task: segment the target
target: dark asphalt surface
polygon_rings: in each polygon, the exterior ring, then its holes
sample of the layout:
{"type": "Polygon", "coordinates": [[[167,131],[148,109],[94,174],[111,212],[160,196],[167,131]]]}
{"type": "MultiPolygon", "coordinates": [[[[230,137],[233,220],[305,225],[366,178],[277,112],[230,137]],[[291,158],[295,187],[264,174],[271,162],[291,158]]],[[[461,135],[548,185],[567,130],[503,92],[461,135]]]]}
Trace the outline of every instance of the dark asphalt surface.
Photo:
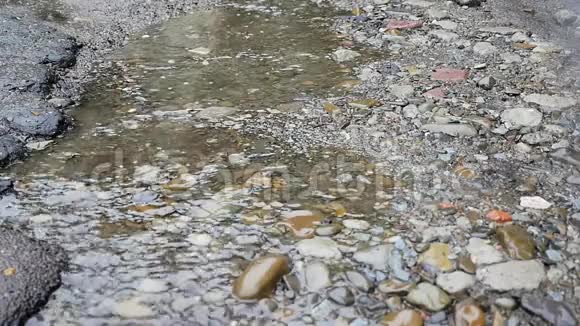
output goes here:
{"type": "Polygon", "coordinates": [[[35,312],[48,300],[51,293],[60,286],[61,280],[60,274],[66,268],[67,262],[66,254],[60,247],[41,241],[34,240],[19,231],[4,227],[0,227],[0,325],[20,325],[35,312]]]}

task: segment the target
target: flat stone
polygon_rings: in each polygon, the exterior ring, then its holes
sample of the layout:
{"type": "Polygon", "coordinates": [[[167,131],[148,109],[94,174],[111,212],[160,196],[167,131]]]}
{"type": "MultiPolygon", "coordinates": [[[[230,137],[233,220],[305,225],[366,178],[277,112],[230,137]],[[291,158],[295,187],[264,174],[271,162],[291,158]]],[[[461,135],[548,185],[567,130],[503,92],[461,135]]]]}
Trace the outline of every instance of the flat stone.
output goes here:
{"type": "Polygon", "coordinates": [[[149,278],[142,280],[137,289],[142,292],[153,293],[160,293],[168,290],[168,286],[166,281],[161,280],[157,279],[152,279],[149,278]]]}
{"type": "Polygon", "coordinates": [[[352,284],[354,287],[363,292],[370,292],[373,286],[373,285],[369,280],[367,277],[360,273],[355,271],[347,271],[346,273],[345,271],[345,276],[348,282],[352,284]]]}
{"type": "Polygon", "coordinates": [[[348,288],[344,287],[337,287],[332,289],[328,292],[328,296],[330,300],[340,305],[345,306],[350,306],[354,304],[354,294],[348,288]]]}
{"type": "Polygon", "coordinates": [[[476,275],[477,280],[494,290],[500,291],[521,290],[533,290],[539,287],[540,283],[545,280],[546,276],[543,264],[536,260],[528,260],[526,261],[511,261],[479,268],[476,275]]]}
{"type": "Polygon", "coordinates": [[[411,85],[393,85],[389,87],[389,89],[391,93],[392,94],[398,98],[403,99],[413,96],[414,92],[414,87],[411,85]]]}
{"type": "Polygon", "coordinates": [[[559,111],[567,109],[577,105],[577,101],[572,98],[553,95],[539,94],[535,93],[533,94],[525,95],[523,98],[525,102],[532,103],[536,104],[540,106],[544,112],[548,112],[559,111]]]}
{"type": "Polygon", "coordinates": [[[481,0],[455,0],[456,3],[462,6],[468,6],[473,7],[482,5],[481,4],[481,0]]]}
{"type": "Polygon", "coordinates": [[[404,3],[407,5],[422,8],[428,8],[434,5],[435,3],[431,1],[419,0],[406,0],[404,3]]]}
{"type": "Polygon", "coordinates": [[[330,272],[326,264],[319,262],[313,262],[306,265],[304,273],[305,273],[305,278],[306,286],[308,290],[313,292],[317,292],[331,285],[330,272]]]}
{"type": "Polygon", "coordinates": [[[435,31],[430,31],[429,34],[438,39],[444,42],[451,42],[455,41],[459,39],[459,35],[455,33],[447,31],[441,30],[433,30],[435,31]]]}
{"type": "Polygon", "coordinates": [[[366,221],[358,219],[347,219],[342,221],[342,223],[347,229],[360,230],[366,230],[370,228],[370,223],[366,221]]]}
{"type": "Polygon", "coordinates": [[[490,43],[488,42],[477,42],[473,47],[473,49],[474,53],[480,56],[490,56],[498,52],[498,49],[490,43]]]}
{"type": "Polygon", "coordinates": [[[439,68],[434,71],[431,75],[431,80],[446,81],[463,81],[468,78],[469,74],[467,70],[454,69],[448,68],[439,68]]]}
{"type": "Polygon", "coordinates": [[[419,28],[423,26],[423,22],[418,20],[389,20],[385,26],[387,30],[397,29],[401,30],[410,29],[414,29],[419,28]]]}
{"type": "Polygon", "coordinates": [[[483,27],[479,29],[479,31],[497,34],[504,35],[511,35],[521,31],[520,29],[509,27],[504,27],[500,26],[498,27],[483,27]]]}
{"type": "Polygon", "coordinates": [[[358,262],[370,265],[375,269],[380,270],[387,270],[389,266],[389,257],[394,249],[393,245],[388,245],[380,245],[357,251],[353,256],[353,259],[358,262]]]}
{"type": "Polygon", "coordinates": [[[474,237],[470,239],[466,249],[471,256],[471,260],[478,266],[492,264],[504,261],[505,259],[503,254],[498,250],[492,246],[488,244],[482,239],[474,237]]]}
{"type": "Polygon", "coordinates": [[[451,271],[454,267],[453,263],[448,258],[451,252],[448,244],[442,243],[432,243],[427,251],[424,252],[418,259],[418,263],[422,265],[426,265],[430,267],[435,268],[441,272],[446,272],[451,271]]]}
{"type": "Polygon", "coordinates": [[[411,289],[415,287],[414,283],[407,282],[403,282],[399,280],[395,279],[391,279],[383,281],[379,284],[378,289],[381,292],[387,294],[404,294],[408,293],[411,289]]]}
{"type": "Polygon", "coordinates": [[[552,204],[541,197],[537,196],[523,196],[521,197],[520,198],[520,206],[528,208],[543,210],[550,208],[552,204]]]}
{"type": "Polygon", "coordinates": [[[433,22],[433,24],[439,26],[444,29],[449,30],[453,30],[457,29],[458,25],[458,24],[452,21],[448,20],[441,20],[433,22]]]}
{"type": "Polygon", "coordinates": [[[503,226],[496,228],[496,236],[499,242],[509,255],[511,258],[524,260],[533,259],[536,255],[535,243],[524,227],[514,224],[510,225],[503,226]]]}
{"type": "Polygon", "coordinates": [[[575,23],[578,17],[573,11],[566,9],[562,9],[558,11],[557,11],[554,16],[559,25],[564,26],[569,26],[575,23]]]}
{"type": "Polygon", "coordinates": [[[220,119],[233,114],[239,110],[238,108],[232,107],[220,107],[214,106],[216,107],[209,107],[197,112],[196,117],[200,119],[209,120],[213,120],[220,119]]]}
{"type": "Polygon", "coordinates": [[[425,130],[434,133],[443,133],[451,136],[458,137],[472,137],[477,135],[477,130],[473,126],[466,124],[427,124],[423,126],[423,130],[425,130]]]}
{"type": "Polygon", "coordinates": [[[361,56],[361,54],[355,51],[347,49],[337,49],[331,56],[333,60],[339,63],[345,62],[352,61],[361,56]]]}
{"type": "Polygon", "coordinates": [[[332,236],[337,234],[341,232],[343,228],[342,224],[337,223],[333,223],[331,224],[318,226],[315,231],[315,234],[319,236],[332,236]]]}
{"type": "Polygon", "coordinates": [[[236,297],[245,300],[261,299],[271,296],[275,288],[277,283],[283,276],[289,272],[289,259],[283,255],[268,255],[259,258],[251,262],[241,275],[234,281],[233,288],[233,292],[236,297]]]}
{"type": "Polygon", "coordinates": [[[475,276],[460,271],[456,271],[451,273],[442,273],[437,276],[436,283],[439,287],[446,291],[447,293],[454,294],[464,291],[474,286],[476,281],[475,276]]]}
{"type": "Polygon", "coordinates": [[[135,299],[130,299],[119,303],[115,305],[115,310],[116,314],[123,318],[132,319],[138,319],[154,317],[155,313],[151,308],[139,302],[139,300],[134,298],[135,299]]]}
{"type": "Polygon", "coordinates": [[[431,8],[427,10],[427,14],[430,18],[439,20],[442,19],[446,19],[450,17],[450,16],[448,11],[435,8],[431,8]]]}
{"type": "Polygon", "coordinates": [[[237,167],[242,167],[247,165],[251,162],[250,161],[243,153],[238,153],[234,154],[230,154],[228,157],[228,161],[232,166],[237,167]]]}
{"type": "Polygon", "coordinates": [[[501,119],[506,125],[510,129],[518,129],[522,127],[535,127],[540,125],[543,118],[543,114],[537,110],[532,108],[515,108],[513,109],[508,109],[503,111],[501,115],[501,119]]]}
{"type": "Polygon", "coordinates": [[[574,313],[572,311],[566,304],[547,298],[538,297],[530,294],[527,294],[522,297],[521,302],[523,308],[539,316],[552,325],[563,326],[575,326],[578,324],[578,320],[574,317],[574,313]]]}
{"type": "Polygon", "coordinates": [[[301,255],[320,258],[337,259],[341,258],[342,254],[338,248],[337,243],[331,239],[324,238],[320,237],[315,237],[312,239],[305,239],[298,242],[297,247],[301,255]]]}
{"type": "Polygon", "coordinates": [[[202,247],[206,247],[210,245],[213,240],[211,236],[209,234],[201,233],[195,233],[197,234],[192,234],[188,236],[187,241],[196,246],[202,247]]]}
{"type": "Polygon", "coordinates": [[[406,297],[407,301],[420,307],[428,310],[432,312],[436,312],[444,309],[450,304],[451,300],[447,294],[442,290],[436,286],[425,282],[419,284],[413,289],[412,289],[406,297]]]}
{"type": "Polygon", "coordinates": [[[442,87],[439,87],[432,89],[422,94],[425,98],[432,99],[441,99],[445,98],[446,94],[446,92],[442,87]]]}
{"type": "Polygon", "coordinates": [[[315,232],[315,228],[319,225],[323,218],[322,215],[318,214],[318,213],[306,210],[299,210],[284,214],[285,220],[277,224],[285,227],[291,231],[295,237],[302,238],[309,238],[313,237],[315,232]]]}

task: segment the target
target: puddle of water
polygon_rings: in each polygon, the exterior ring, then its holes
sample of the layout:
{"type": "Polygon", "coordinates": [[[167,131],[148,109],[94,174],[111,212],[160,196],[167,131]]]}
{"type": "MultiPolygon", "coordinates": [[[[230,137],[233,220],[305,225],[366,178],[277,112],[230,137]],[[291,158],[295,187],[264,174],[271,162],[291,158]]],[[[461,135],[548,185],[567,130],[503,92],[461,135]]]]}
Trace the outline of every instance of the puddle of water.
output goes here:
{"type": "Polygon", "coordinates": [[[341,42],[336,36],[328,32],[330,21],[329,13],[290,1],[277,11],[267,12],[237,8],[219,8],[176,19],[144,35],[145,39],[132,42],[121,54],[131,74],[145,77],[142,87],[144,97],[153,102],[169,102],[179,105],[195,102],[240,106],[244,108],[264,109],[287,101],[303,92],[314,94],[327,91],[345,78],[344,67],[332,61],[328,56],[341,42]],[[296,3],[295,7],[288,6],[296,3]]]}
{"type": "Polygon", "coordinates": [[[12,171],[20,176],[31,174],[46,174],[74,178],[118,177],[111,172],[128,173],[135,166],[154,162],[157,155],[168,155],[176,162],[193,168],[200,167],[225,154],[239,151],[242,144],[235,141],[238,137],[233,133],[211,131],[192,117],[195,109],[216,106],[226,106],[249,110],[272,108],[306,94],[314,94],[331,91],[343,92],[332,88],[349,77],[345,72],[345,66],[337,64],[329,58],[330,53],[340,45],[341,40],[328,33],[329,15],[334,13],[291,1],[277,3],[281,6],[248,6],[219,8],[176,19],[148,31],[114,56],[118,72],[116,81],[93,85],[74,115],[77,125],[75,130],[43,152],[34,154],[26,163],[15,166],[12,171]]]}

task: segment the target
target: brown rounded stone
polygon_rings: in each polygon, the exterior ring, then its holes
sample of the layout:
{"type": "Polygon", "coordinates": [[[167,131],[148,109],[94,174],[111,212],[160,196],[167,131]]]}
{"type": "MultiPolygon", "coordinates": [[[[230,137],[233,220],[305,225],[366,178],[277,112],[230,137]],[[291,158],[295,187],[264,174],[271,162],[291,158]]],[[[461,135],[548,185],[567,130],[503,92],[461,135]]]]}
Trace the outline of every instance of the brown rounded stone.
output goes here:
{"type": "Polygon", "coordinates": [[[457,308],[455,312],[455,326],[486,326],[485,314],[483,310],[475,305],[469,304],[467,305],[463,305],[457,308]]]}
{"type": "Polygon", "coordinates": [[[233,287],[233,294],[240,299],[247,300],[260,299],[265,298],[270,296],[275,288],[277,283],[283,276],[289,272],[289,258],[283,255],[268,255],[254,260],[234,282],[233,287]]]}
{"type": "Polygon", "coordinates": [[[387,326],[422,326],[424,323],[421,313],[415,310],[404,310],[402,311],[389,313],[383,318],[382,325],[387,326]]]}
{"type": "Polygon", "coordinates": [[[511,224],[513,225],[508,225],[497,228],[496,232],[496,236],[500,244],[509,255],[511,257],[517,259],[527,260],[535,258],[536,252],[535,244],[532,238],[522,226],[511,224]]]}

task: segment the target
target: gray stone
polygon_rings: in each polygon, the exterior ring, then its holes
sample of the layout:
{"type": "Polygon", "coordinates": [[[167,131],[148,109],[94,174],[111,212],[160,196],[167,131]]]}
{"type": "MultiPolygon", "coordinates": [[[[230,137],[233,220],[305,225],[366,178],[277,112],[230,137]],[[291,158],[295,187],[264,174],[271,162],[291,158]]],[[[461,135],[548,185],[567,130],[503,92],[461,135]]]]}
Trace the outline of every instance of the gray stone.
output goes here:
{"type": "Polygon", "coordinates": [[[492,264],[504,261],[504,255],[498,250],[494,247],[486,243],[486,241],[482,239],[474,237],[470,239],[466,249],[469,253],[473,262],[477,265],[485,265],[492,264]]]}
{"type": "Polygon", "coordinates": [[[239,153],[235,154],[230,154],[228,157],[228,161],[232,166],[237,167],[243,167],[249,164],[250,160],[242,153],[239,153]]]}
{"type": "Polygon", "coordinates": [[[496,80],[492,76],[488,76],[483,78],[478,81],[478,86],[483,89],[486,90],[491,90],[496,84],[496,80]]]}
{"type": "Polygon", "coordinates": [[[142,292],[153,293],[158,293],[167,291],[168,287],[167,282],[162,280],[156,279],[147,278],[143,280],[142,280],[137,288],[138,290],[142,292]]]}
{"type": "Polygon", "coordinates": [[[500,291],[523,290],[533,290],[539,287],[540,283],[545,280],[546,276],[543,264],[536,260],[528,260],[524,261],[512,261],[488,266],[478,269],[476,274],[477,280],[494,290],[500,291]]]}
{"type": "Polygon", "coordinates": [[[423,126],[424,130],[434,133],[443,133],[451,136],[458,137],[471,137],[477,135],[477,130],[470,125],[466,124],[427,124],[423,126]]]}
{"type": "Polygon", "coordinates": [[[438,275],[436,280],[436,284],[444,290],[449,293],[454,294],[461,292],[474,286],[476,281],[475,276],[460,271],[456,271],[451,273],[442,273],[438,275]]]}
{"type": "Polygon", "coordinates": [[[435,8],[431,8],[427,10],[427,14],[430,18],[439,20],[442,19],[446,19],[450,17],[450,16],[448,11],[435,8]]]}
{"type": "Polygon", "coordinates": [[[329,286],[332,284],[330,278],[330,272],[328,268],[325,263],[319,262],[312,262],[305,266],[304,274],[306,286],[309,291],[316,292],[329,286]]]}
{"type": "Polygon", "coordinates": [[[578,322],[571,309],[565,303],[546,298],[542,298],[528,294],[527,294],[522,297],[521,302],[523,308],[541,317],[550,324],[558,326],[576,326],[578,322]]]}
{"type": "Polygon", "coordinates": [[[459,35],[455,33],[442,30],[435,30],[428,33],[431,35],[440,40],[444,42],[451,42],[455,41],[459,39],[459,35]]]}
{"type": "Polygon", "coordinates": [[[576,100],[572,98],[553,95],[540,94],[534,93],[535,94],[530,94],[523,97],[524,101],[536,104],[540,106],[544,112],[549,112],[565,110],[574,106],[578,103],[576,100]]]}
{"type": "Polygon", "coordinates": [[[418,108],[417,106],[413,104],[409,104],[402,109],[402,113],[405,118],[409,119],[413,119],[417,117],[420,113],[418,108]]]}
{"type": "Polygon", "coordinates": [[[131,299],[120,302],[115,305],[115,312],[120,316],[124,318],[132,319],[136,319],[152,317],[156,314],[149,306],[142,304],[136,297],[131,299]]]}
{"type": "Polygon", "coordinates": [[[307,256],[321,258],[333,258],[338,259],[342,257],[342,254],[338,248],[336,242],[330,239],[318,237],[311,239],[305,239],[300,241],[297,245],[298,250],[302,255],[307,256]]]}
{"type": "Polygon", "coordinates": [[[348,288],[344,287],[337,287],[328,291],[328,296],[330,300],[340,305],[345,306],[349,306],[353,304],[354,304],[354,296],[353,294],[348,288]]]}
{"type": "Polygon", "coordinates": [[[354,287],[363,292],[370,292],[373,286],[371,282],[369,281],[367,277],[360,273],[355,271],[347,271],[345,274],[346,279],[351,283],[354,287]]]}
{"type": "Polygon", "coordinates": [[[339,63],[355,60],[357,58],[361,56],[358,52],[351,50],[342,48],[337,50],[331,55],[333,60],[339,63]]]}
{"type": "Polygon", "coordinates": [[[233,114],[238,111],[238,108],[232,107],[209,107],[197,112],[196,117],[200,119],[209,120],[213,120],[220,119],[233,114]]]}
{"type": "Polygon", "coordinates": [[[210,245],[213,239],[212,238],[209,234],[201,233],[196,233],[188,236],[187,241],[196,246],[202,247],[206,247],[210,245]]]}
{"type": "Polygon", "coordinates": [[[473,47],[473,49],[474,53],[480,56],[489,56],[494,54],[498,52],[497,48],[490,43],[488,42],[477,42],[473,47]]]}
{"type": "Polygon", "coordinates": [[[575,13],[571,11],[566,9],[562,9],[562,10],[557,11],[554,16],[559,25],[564,26],[569,26],[575,23],[578,17],[575,13]]]}
{"type": "Polygon", "coordinates": [[[439,20],[441,21],[436,21],[432,24],[434,24],[441,27],[442,28],[448,30],[453,30],[457,29],[458,24],[452,21],[448,20],[439,20]]]}
{"type": "Polygon", "coordinates": [[[501,117],[502,121],[506,124],[508,128],[513,129],[518,129],[522,127],[535,127],[540,125],[543,118],[543,114],[535,109],[531,108],[516,108],[512,109],[507,109],[502,112],[501,117]]]}
{"type": "Polygon", "coordinates": [[[388,261],[389,257],[394,249],[395,248],[391,245],[384,244],[386,245],[380,245],[357,251],[353,256],[353,258],[355,261],[369,265],[378,270],[388,270],[388,261]]]}
{"type": "Polygon", "coordinates": [[[392,94],[398,98],[403,99],[404,99],[413,95],[414,93],[414,87],[411,85],[393,85],[389,87],[391,94],[392,94]]]}
{"type": "Polygon", "coordinates": [[[536,145],[545,144],[553,141],[553,136],[549,133],[541,131],[537,132],[535,132],[524,135],[520,140],[525,143],[531,145],[536,145]]]}

